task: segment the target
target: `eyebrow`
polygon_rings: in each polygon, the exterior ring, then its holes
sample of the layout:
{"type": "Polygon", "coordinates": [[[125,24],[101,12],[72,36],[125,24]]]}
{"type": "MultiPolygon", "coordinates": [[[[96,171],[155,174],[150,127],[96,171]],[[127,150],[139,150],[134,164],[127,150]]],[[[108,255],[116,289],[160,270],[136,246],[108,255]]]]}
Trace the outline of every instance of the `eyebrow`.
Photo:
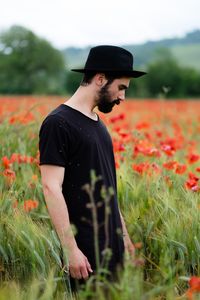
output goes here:
{"type": "Polygon", "coordinates": [[[129,88],[125,85],[124,84],[120,84],[119,87],[121,89],[125,89],[125,90],[129,88]]]}

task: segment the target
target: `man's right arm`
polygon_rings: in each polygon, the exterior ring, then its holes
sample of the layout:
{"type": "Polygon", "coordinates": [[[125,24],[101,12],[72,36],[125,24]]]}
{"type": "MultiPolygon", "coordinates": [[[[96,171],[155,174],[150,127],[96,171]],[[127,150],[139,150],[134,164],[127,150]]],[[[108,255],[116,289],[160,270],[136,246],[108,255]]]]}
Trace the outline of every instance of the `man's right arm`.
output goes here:
{"type": "Polygon", "coordinates": [[[42,180],[43,191],[49,214],[52,222],[55,228],[60,240],[63,249],[67,251],[69,264],[69,270],[72,277],[77,279],[84,278],[88,278],[88,272],[92,272],[91,267],[87,258],[81,251],[78,247],[72,231],[67,207],[62,191],[62,185],[64,177],[65,168],[63,167],[51,165],[41,165],[40,168],[42,180]]]}

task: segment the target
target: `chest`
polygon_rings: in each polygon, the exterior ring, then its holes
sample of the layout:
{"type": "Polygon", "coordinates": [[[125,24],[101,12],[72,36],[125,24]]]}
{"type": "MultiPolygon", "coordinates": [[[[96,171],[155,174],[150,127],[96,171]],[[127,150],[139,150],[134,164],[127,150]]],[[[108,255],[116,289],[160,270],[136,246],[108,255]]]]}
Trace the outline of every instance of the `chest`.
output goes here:
{"type": "Polygon", "coordinates": [[[76,126],[76,130],[74,132],[74,146],[72,150],[74,150],[72,152],[76,153],[81,151],[85,156],[88,152],[99,151],[102,153],[107,153],[112,152],[113,147],[112,144],[112,140],[110,135],[107,129],[104,125],[100,124],[97,125],[99,126],[86,126],[83,124],[79,124],[79,126],[76,126]]]}

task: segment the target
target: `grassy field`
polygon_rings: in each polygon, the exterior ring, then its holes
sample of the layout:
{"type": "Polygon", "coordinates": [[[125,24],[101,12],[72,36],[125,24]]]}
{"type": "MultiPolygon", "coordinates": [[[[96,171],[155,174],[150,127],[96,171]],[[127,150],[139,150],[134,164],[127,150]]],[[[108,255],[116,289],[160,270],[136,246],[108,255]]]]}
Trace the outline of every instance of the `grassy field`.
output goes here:
{"type": "MultiPolygon", "coordinates": [[[[118,274],[118,280],[112,283],[96,278],[95,289],[91,289],[92,276],[85,288],[79,292],[78,299],[148,300],[155,299],[200,299],[200,182],[200,102],[194,101],[138,100],[134,99],[115,107],[112,113],[107,115],[99,114],[108,127],[112,137],[117,171],[119,204],[128,228],[129,233],[136,247],[136,255],[133,262],[126,256],[124,270],[118,274]]],[[[60,243],[49,219],[44,200],[40,178],[38,143],[38,132],[43,118],[55,107],[66,100],[60,97],[27,97],[0,97],[0,137],[1,141],[0,160],[0,300],[23,300],[75,299],[75,296],[71,294],[67,278],[63,271],[60,259],[60,243]]]]}

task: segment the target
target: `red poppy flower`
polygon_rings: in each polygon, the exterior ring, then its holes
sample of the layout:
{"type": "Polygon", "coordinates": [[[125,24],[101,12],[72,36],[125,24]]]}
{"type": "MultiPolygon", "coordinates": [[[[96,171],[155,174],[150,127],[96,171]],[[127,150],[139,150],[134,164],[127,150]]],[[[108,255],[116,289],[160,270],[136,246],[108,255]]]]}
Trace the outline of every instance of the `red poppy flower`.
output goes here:
{"type": "Polygon", "coordinates": [[[187,168],[187,166],[183,164],[178,164],[175,169],[175,173],[180,174],[186,173],[185,172],[187,168]]]}
{"type": "Polygon", "coordinates": [[[2,163],[5,169],[9,169],[11,165],[11,162],[7,156],[3,156],[5,157],[2,157],[2,163]]]}
{"type": "Polygon", "coordinates": [[[137,130],[146,129],[150,127],[150,123],[144,121],[144,122],[137,123],[135,126],[135,127],[137,130]]]}
{"type": "Polygon", "coordinates": [[[192,191],[197,192],[200,190],[200,186],[199,188],[198,183],[199,178],[194,174],[190,172],[189,175],[189,179],[185,182],[185,186],[187,189],[191,189],[192,191]]]}
{"type": "Polygon", "coordinates": [[[199,155],[192,153],[188,155],[187,158],[189,163],[192,164],[198,161],[200,157],[199,155]]]}
{"type": "Polygon", "coordinates": [[[163,167],[169,170],[174,170],[175,168],[178,164],[176,161],[169,161],[165,163],[163,163],[163,167]]]}
{"type": "Polygon", "coordinates": [[[192,276],[189,281],[189,284],[192,289],[196,291],[200,292],[200,277],[194,276],[192,276]]]}
{"type": "Polygon", "coordinates": [[[195,293],[199,293],[200,291],[200,277],[194,276],[192,276],[189,281],[189,285],[190,287],[186,293],[189,300],[192,300],[193,298],[193,294],[195,293]]]}
{"type": "Polygon", "coordinates": [[[13,183],[16,178],[15,172],[13,170],[9,169],[5,169],[3,172],[3,174],[6,180],[6,182],[9,186],[13,183]]]}
{"type": "Polygon", "coordinates": [[[194,180],[197,182],[199,179],[200,178],[196,176],[196,175],[191,172],[188,173],[189,179],[194,180]]]}
{"type": "Polygon", "coordinates": [[[173,156],[175,152],[175,150],[172,146],[167,144],[163,144],[161,147],[161,149],[165,154],[169,156],[173,156]]]}
{"type": "Polygon", "coordinates": [[[142,162],[144,163],[134,164],[133,165],[133,170],[134,170],[140,174],[142,174],[148,170],[150,166],[148,162],[142,162]]]}
{"type": "Polygon", "coordinates": [[[115,123],[116,121],[123,120],[125,118],[125,114],[123,113],[120,114],[115,116],[114,116],[109,119],[111,123],[115,123]]]}
{"type": "Polygon", "coordinates": [[[24,203],[24,207],[23,205],[24,211],[29,212],[34,209],[38,207],[38,203],[39,204],[37,200],[27,199],[29,200],[25,200],[24,203]]]}

